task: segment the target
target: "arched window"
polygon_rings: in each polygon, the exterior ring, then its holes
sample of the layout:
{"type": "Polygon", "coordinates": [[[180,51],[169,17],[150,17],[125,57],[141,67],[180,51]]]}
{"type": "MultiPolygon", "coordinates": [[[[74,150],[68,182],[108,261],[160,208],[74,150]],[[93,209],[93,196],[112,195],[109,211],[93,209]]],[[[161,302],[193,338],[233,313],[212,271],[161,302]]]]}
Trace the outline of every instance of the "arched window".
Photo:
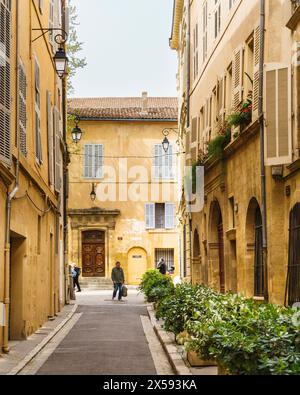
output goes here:
{"type": "Polygon", "coordinates": [[[291,306],[295,303],[300,301],[300,203],[297,203],[292,210],[290,214],[289,235],[289,257],[287,278],[286,291],[286,301],[289,306],[291,306]]]}

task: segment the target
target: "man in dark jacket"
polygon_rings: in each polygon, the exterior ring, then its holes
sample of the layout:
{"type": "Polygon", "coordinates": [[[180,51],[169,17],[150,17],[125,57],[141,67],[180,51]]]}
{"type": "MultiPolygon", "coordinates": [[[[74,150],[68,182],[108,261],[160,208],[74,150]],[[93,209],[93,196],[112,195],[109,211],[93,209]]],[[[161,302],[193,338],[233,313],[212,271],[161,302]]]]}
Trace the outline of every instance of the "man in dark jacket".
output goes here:
{"type": "Polygon", "coordinates": [[[81,273],[81,269],[74,264],[72,266],[72,272],[73,281],[74,289],[76,285],[77,287],[77,292],[81,292],[81,288],[79,282],[79,277],[81,273]]]}
{"type": "Polygon", "coordinates": [[[167,271],[167,266],[164,259],[162,257],[158,263],[157,268],[160,272],[161,274],[166,275],[167,271]]]}
{"type": "Polygon", "coordinates": [[[114,284],[114,290],[112,300],[114,300],[117,294],[117,292],[119,292],[118,296],[118,300],[121,301],[122,299],[122,289],[123,285],[125,282],[125,278],[123,268],[122,270],[120,262],[116,262],[116,266],[112,269],[111,278],[114,284]]]}

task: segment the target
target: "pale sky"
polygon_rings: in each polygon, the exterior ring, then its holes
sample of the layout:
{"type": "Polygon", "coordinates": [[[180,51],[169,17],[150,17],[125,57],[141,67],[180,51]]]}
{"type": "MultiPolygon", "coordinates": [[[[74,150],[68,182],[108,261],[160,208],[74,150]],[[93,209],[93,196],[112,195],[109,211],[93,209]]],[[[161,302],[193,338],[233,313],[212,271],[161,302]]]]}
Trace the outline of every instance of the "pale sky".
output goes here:
{"type": "Polygon", "coordinates": [[[113,96],[140,96],[142,91],[148,91],[150,96],[177,96],[176,87],[177,58],[176,52],[170,49],[168,41],[171,34],[173,0],[73,0],[70,2],[76,5],[80,24],[77,29],[80,41],[84,42],[84,49],[82,53],[87,59],[88,64],[85,69],[79,70],[74,80],[75,92],[73,96],[78,97],[113,96]]]}

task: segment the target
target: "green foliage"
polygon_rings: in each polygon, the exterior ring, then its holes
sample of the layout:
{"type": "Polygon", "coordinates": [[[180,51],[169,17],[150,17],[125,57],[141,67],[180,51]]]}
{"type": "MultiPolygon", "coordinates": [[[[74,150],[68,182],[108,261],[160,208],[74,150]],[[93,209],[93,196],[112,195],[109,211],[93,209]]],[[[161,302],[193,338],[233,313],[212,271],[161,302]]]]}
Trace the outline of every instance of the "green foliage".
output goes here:
{"type": "Polygon", "coordinates": [[[70,0],[69,4],[70,22],[70,29],[69,36],[67,44],[67,50],[69,61],[69,68],[68,72],[69,72],[67,89],[69,94],[74,93],[74,89],[72,84],[72,80],[75,75],[77,70],[84,68],[87,64],[86,59],[77,55],[82,51],[83,43],[78,41],[78,37],[76,28],[79,24],[77,21],[78,16],[77,11],[75,6],[71,4],[71,0],[70,0]]]}
{"type": "Polygon", "coordinates": [[[145,295],[148,302],[153,302],[157,303],[170,295],[172,295],[174,291],[174,285],[170,276],[163,275],[156,269],[149,270],[143,275],[141,284],[140,284],[139,288],[145,295]]]}
{"type": "Polygon", "coordinates": [[[226,130],[225,134],[220,134],[218,135],[208,143],[208,156],[211,157],[216,157],[221,156],[222,153],[225,147],[230,143],[231,137],[231,132],[230,130],[226,130]]]}
{"type": "Polygon", "coordinates": [[[300,328],[293,322],[294,310],[266,303],[258,304],[253,300],[234,294],[220,294],[207,287],[181,284],[157,303],[157,317],[164,319],[164,325],[165,329],[174,333],[181,342],[185,344],[186,349],[195,351],[201,359],[209,360],[214,359],[230,373],[238,375],[300,375],[300,328]],[[178,335],[184,332],[184,336],[178,335]]]}

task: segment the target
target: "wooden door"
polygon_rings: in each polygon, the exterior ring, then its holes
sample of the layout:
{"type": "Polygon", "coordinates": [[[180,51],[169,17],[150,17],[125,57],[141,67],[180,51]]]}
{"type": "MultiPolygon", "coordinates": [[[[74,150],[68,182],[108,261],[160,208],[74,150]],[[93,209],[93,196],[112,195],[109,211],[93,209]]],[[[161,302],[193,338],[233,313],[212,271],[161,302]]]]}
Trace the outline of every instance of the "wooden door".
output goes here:
{"type": "Polygon", "coordinates": [[[105,277],[105,251],[104,232],[96,231],[89,231],[83,233],[82,256],[82,273],[83,277],[105,277]]]}
{"type": "Polygon", "coordinates": [[[221,221],[218,226],[218,234],[219,254],[219,263],[220,283],[220,289],[221,293],[225,293],[225,273],[224,254],[224,247],[223,228],[223,224],[221,221]]]}

